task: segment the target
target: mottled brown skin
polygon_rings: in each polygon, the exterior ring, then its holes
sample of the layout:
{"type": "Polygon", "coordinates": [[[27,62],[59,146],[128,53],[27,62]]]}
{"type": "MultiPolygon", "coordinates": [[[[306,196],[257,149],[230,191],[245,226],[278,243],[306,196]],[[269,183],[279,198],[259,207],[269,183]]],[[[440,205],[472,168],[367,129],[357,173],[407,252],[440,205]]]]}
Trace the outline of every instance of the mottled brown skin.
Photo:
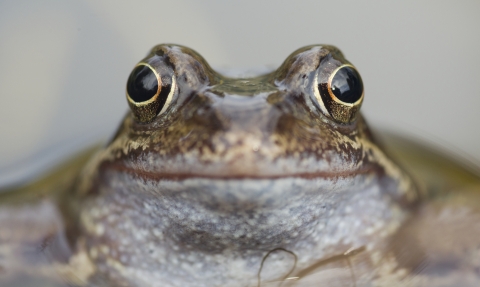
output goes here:
{"type": "MultiPolygon", "coordinates": [[[[340,123],[330,116],[322,113],[314,93],[314,79],[326,60],[338,65],[349,63],[334,46],[309,46],[296,51],[274,72],[254,78],[227,78],[217,73],[194,51],[177,45],[159,45],[141,62],[162,62],[154,68],[172,71],[177,83],[170,106],[150,122],[129,112],[113,139],[103,148],[75,175],[79,165],[70,164],[62,183],[38,185],[0,197],[0,281],[16,286],[29,278],[46,278],[63,286],[141,286],[451,286],[461,281],[462,286],[475,286],[479,283],[480,209],[473,199],[478,197],[475,186],[464,192],[445,193],[444,187],[419,186],[378,146],[362,117],[358,113],[351,123],[340,123]],[[456,215],[445,218],[445,212],[456,215]]],[[[457,189],[466,189],[463,184],[448,186],[457,189]]],[[[480,181],[472,175],[474,185],[480,181]]]]}

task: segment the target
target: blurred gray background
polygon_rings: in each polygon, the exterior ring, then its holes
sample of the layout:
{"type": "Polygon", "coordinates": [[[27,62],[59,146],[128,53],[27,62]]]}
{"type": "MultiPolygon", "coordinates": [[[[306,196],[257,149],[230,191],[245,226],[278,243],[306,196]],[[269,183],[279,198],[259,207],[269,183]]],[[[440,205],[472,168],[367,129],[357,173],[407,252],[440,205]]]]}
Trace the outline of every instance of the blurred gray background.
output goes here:
{"type": "Polygon", "coordinates": [[[393,3],[384,1],[228,1],[138,1],[127,3],[116,1],[17,1],[0,1],[0,185],[22,182],[26,176],[42,172],[69,154],[97,141],[108,139],[113,133],[127,110],[124,89],[126,80],[132,68],[154,44],[172,42],[188,46],[198,51],[214,68],[235,68],[276,67],[294,50],[308,44],[325,43],[336,45],[360,71],[366,88],[366,97],[362,110],[367,119],[377,127],[415,136],[448,149],[476,163],[480,163],[480,31],[480,1],[405,1],[393,3]]]}

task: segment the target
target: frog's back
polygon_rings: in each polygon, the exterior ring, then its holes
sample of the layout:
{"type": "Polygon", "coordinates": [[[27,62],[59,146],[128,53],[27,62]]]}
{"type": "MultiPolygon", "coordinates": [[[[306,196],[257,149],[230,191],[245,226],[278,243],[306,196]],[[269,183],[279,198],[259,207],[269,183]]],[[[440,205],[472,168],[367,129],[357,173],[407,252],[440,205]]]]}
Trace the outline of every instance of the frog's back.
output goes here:
{"type": "MultiPolygon", "coordinates": [[[[390,134],[381,136],[387,152],[395,158],[409,171],[411,175],[421,187],[424,198],[408,219],[390,241],[388,247],[396,259],[397,276],[402,279],[397,286],[478,286],[480,277],[480,169],[473,164],[455,159],[453,153],[440,152],[439,148],[432,147],[390,134]]],[[[380,280],[380,286],[395,286],[390,284],[386,275],[385,281],[380,280]]],[[[382,267],[388,269],[388,264],[382,267]]]]}
{"type": "Polygon", "coordinates": [[[423,185],[423,189],[428,191],[429,197],[436,196],[436,194],[448,191],[474,188],[480,184],[480,166],[476,166],[474,163],[468,162],[468,158],[458,157],[453,153],[439,147],[432,147],[425,143],[390,133],[378,133],[379,138],[388,153],[399,161],[416,181],[423,185]]]}

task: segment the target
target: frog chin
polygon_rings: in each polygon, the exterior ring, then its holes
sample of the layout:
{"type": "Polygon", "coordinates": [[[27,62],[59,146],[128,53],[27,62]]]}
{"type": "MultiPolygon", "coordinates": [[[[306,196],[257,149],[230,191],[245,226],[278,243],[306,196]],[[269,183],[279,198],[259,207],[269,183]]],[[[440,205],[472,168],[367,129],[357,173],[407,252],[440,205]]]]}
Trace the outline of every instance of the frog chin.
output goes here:
{"type": "Polygon", "coordinates": [[[322,178],[312,178],[290,177],[271,179],[230,179],[188,178],[181,180],[153,180],[124,173],[115,180],[105,180],[109,185],[100,187],[100,195],[87,201],[81,217],[83,227],[94,242],[116,242],[112,246],[127,248],[131,244],[138,244],[142,245],[152,243],[157,247],[209,253],[220,253],[226,250],[268,250],[280,247],[292,250],[322,246],[322,249],[338,244],[354,243],[358,244],[379,227],[379,223],[388,222],[392,217],[392,201],[382,193],[380,183],[374,174],[362,174],[350,177],[322,178]],[[137,230],[131,235],[129,230],[137,230]]]}

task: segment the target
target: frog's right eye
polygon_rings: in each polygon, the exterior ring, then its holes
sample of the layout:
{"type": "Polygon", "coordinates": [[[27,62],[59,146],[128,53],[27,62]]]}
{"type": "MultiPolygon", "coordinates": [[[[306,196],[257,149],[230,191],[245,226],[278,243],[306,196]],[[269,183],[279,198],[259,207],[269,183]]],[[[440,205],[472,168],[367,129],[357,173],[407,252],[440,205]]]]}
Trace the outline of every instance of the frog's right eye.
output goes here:
{"type": "Polygon", "coordinates": [[[354,67],[350,64],[343,64],[336,68],[329,62],[321,64],[315,80],[314,89],[315,97],[323,113],[340,123],[347,124],[354,121],[362,103],[364,95],[363,84],[360,75],[354,67]]]}
{"type": "Polygon", "coordinates": [[[133,70],[128,78],[126,90],[127,98],[129,105],[137,120],[144,123],[150,122],[158,115],[166,111],[172,100],[172,98],[175,88],[175,79],[174,75],[162,76],[150,65],[146,63],[139,63],[133,70]]]}

